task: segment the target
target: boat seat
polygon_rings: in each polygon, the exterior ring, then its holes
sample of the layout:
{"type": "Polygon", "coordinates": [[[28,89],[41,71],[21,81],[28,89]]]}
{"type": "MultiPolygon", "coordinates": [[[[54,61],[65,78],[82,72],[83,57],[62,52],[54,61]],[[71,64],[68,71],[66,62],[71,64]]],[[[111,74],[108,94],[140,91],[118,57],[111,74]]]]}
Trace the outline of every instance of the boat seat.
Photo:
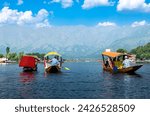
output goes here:
{"type": "Polygon", "coordinates": [[[121,61],[116,61],[114,62],[115,66],[119,69],[122,69],[123,67],[123,65],[121,61]]]}

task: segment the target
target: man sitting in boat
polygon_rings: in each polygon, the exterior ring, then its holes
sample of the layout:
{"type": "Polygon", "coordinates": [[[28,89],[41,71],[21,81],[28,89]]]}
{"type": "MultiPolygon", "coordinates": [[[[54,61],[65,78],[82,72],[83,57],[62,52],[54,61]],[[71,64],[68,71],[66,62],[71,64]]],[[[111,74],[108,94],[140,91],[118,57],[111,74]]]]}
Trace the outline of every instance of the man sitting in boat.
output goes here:
{"type": "Polygon", "coordinates": [[[131,65],[131,60],[127,57],[129,56],[125,56],[125,60],[123,62],[123,67],[126,68],[130,67],[131,65]]]}
{"type": "Polygon", "coordinates": [[[57,56],[53,56],[55,57],[50,60],[51,64],[49,65],[53,66],[57,66],[57,64],[60,68],[60,64],[58,60],[57,61],[57,56]]]}

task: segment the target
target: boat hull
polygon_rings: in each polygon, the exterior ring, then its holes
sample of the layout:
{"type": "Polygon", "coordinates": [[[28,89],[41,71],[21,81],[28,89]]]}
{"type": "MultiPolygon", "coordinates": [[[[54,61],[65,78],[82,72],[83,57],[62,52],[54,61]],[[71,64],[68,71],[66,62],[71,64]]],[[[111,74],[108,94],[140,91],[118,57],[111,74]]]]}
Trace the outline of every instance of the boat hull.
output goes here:
{"type": "Polygon", "coordinates": [[[45,71],[48,73],[56,73],[61,72],[61,68],[58,66],[50,66],[46,68],[45,67],[45,71]]]}
{"type": "Polygon", "coordinates": [[[23,70],[23,72],[28,72],[37,71],[37,68],[24,67],[23,70]]]}
{"type": "Polygon", "coordinates": [[[114,73],[133,73],[137,70],[143,66],[144,65],[135,65],[137,66],[133,66],[126,68],[119,69],[115,69],[115,70],[110,68],[109,66],[109,68],[103,67],[104,70],[107,71],[114,73]]]}

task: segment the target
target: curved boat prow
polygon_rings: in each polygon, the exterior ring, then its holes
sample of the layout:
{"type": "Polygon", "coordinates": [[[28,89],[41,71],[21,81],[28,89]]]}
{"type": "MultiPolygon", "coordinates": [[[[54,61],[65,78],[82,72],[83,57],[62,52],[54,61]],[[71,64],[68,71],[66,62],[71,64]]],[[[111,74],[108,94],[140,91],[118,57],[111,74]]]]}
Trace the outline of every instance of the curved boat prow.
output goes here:
{"type": "Polygon", "coordinates": [[[143,65],[144,64],[142,64],[138,65],[132,66],[133,70],[132,72],[134,72],[141,68],[143,65]]]}
{"type": "Polygon", "coordinates": [[[61,68],[58,66],[50,66],[46,68],[45,67],[45,71],[48,73],[57,73],[61,71],[61,68]]]}

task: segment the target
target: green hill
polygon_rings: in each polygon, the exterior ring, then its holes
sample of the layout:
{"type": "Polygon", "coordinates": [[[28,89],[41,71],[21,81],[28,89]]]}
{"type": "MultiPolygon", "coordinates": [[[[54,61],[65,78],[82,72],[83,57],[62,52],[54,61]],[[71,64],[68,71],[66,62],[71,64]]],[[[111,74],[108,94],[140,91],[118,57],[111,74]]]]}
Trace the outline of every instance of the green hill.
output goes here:
{"type": "Polygon", "coordinates": [[[137,58],[140,59],[150,59],[150,42],[146,44],[147,45],[137,47],[137,48],[131,50],[132,55],[133,54],[136,54],[137,58]]]}

